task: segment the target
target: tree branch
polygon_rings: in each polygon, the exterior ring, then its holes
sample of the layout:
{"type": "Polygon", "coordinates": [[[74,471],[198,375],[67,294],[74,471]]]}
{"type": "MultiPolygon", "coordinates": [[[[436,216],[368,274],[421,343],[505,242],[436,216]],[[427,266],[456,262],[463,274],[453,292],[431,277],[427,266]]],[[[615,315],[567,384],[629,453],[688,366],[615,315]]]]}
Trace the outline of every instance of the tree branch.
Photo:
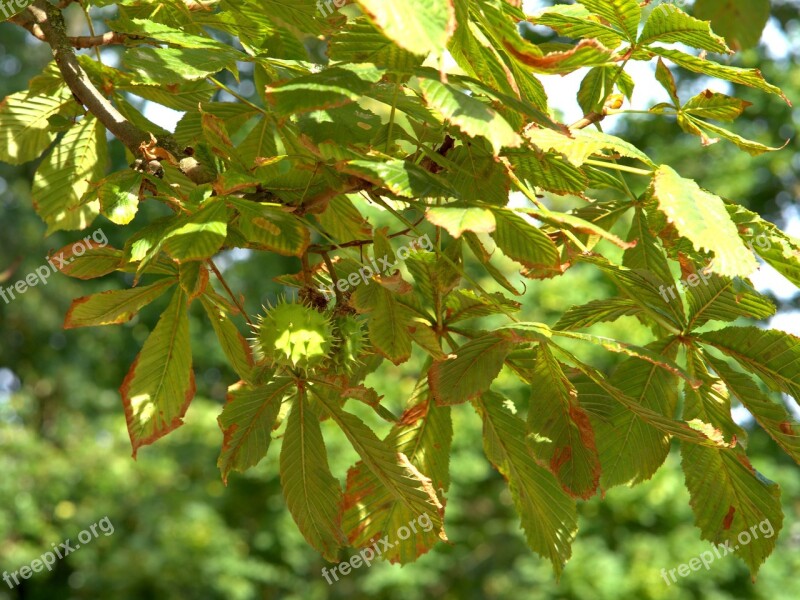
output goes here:
{"type": "Polygon", "coordinates": [[[35,24],[39,26],[46,42],[50,45],[54,59],[65,81],[78,100],[116,137],[136,156],[139,152],[139,146],[149,140],[150,136],[131,123],[98,91],[80,65],[66,34],[66,25],[60,10],[45,0],[36,0],[28,9],[33,18],[35,24]]]}
{"type": "MultiPolygon", "coordinates": [[[[65,82],[78,100],[118,139],[127,147],[134,156],[142,156],[142,146],[146,145],[153,152],[152,134],[137,127],[123,116],[103,95],[94,85],[80,65],[69,38],[66,34],[66,25],[60,9],[45,0],[37,0],[27,9],[32,18],[34,24],[40,28],[45,41],[51,48],[53,56],[65,82]]],[[[184,167],[187,157],[180,161],[181,170],[195,183],[204,183],[208,181],[203,169],[184,167]]],[[[158,145],[176,157],[185,156],[176,143],[170,138],[159,140],[158,145]]],[[[191,159],[195,167],[200,167],[196,160],[191,159]]]]}
{"type": "MultiPolygon", "coordinates": [[[[108,32],[100,35],[88,36],[72,36],[67,38],[71,47],[78,49],[85,49],[103,46],[114,45],[123,45],[129,41],[145,40],[146,37],[116,32],[108,32]]],[[[8,20],[13,23],[25,29],[40,41],[47,42],[47,38],[39,25],[35,23],[29,18],[23,18],[21,14],[8,20]]]]}

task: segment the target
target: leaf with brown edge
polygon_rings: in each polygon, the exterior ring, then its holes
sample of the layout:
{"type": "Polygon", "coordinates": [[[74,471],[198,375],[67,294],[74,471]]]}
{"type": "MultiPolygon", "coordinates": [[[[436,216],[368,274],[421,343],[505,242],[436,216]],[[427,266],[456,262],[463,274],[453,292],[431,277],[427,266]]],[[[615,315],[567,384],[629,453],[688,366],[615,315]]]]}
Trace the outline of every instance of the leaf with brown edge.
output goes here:
{"type": "MultiPolygon", "coordinates": [[[[362,461],[348,471],[343,524],[353,547],[368,547],[372,539],[390,535],[393,539],[400,528],[405,527],[410,531],[409,538],[396,544],[382,556],[391,562],[409,563],[430,550],[439,542],[447,539],[443,528],[434,527],[422,515],[412,514],[404,504],[393,498],[362,461]]],[[[385,443],[396,451],[407,468],[416,474],[432,495],[442,496],[449,487],[449,458],[452,430],[450,408],[437,406],[424,385],[417,393],[415,402],[404,414],[385,439],[385,443]]]]}
{"type": "MultiPolygon", "coordinates": [[[[407,450],[415,446],[398,446],[390,437],[383,441],[356,416],[341,409],[339,399],[323,394],[316,394],[328,414],[344,433],[361,459],[348,476],[347,494],[343,505],[345,513],[351,508],[365,503],[371,506],[382,506],[387,503],[396,503],[395,510],[407,520],[400,525],[409,525],[413,518],[421,526],[437,533],[440,539],[445,540],[443,525],[443,505],[437,494],[429,474],[424,474],[400,448],[407,450]],[[429,525],[420,522],[423,518],[429,525]]],[[[401,545],[397,548],[401,559],[413,559],[415,550],[401,545]]],[[[352,521],[348,527],[351,538],[361,525],[352,521]]],[[[362,514],[360,505],[357,509],[358,520],[368,520],[372,515],[362,514]]],[[[397,529],[390,531],[383,531],[383,535],[396,536],[397,529]]]]}
{"type": "Polygon", "coordinates": [[[546,345],[540,345],[536,350],[534,365],[526,374],[530,381],[530,405],[528,413],[528,426],[532,434],[530,444],[533,455],[547,464],[563,488],[570,496],[588,499],[596,492],[600,478],[600,461],[595,443],[595,434],[587,414],[580,406],[577,392],[565,374],[560,364],[546,345]]]}
{"type": "Polygon", "coordinates": [[[131,367],[120,388],[128,429],[132,444],[134,459],[141,446],[150,444],[182,425],[184,415],[195,394],[195,382],[192,367],[192,351],[189,337],[188,310],[185,293],[178,287],[169,305],[160,318],[131,367]]]}
{"type": "Polygon", "coordinates": [[[505,337],[489,334],[463,344],[448,360],[435,362],[428,371],[428,380],[432,394],[438,404],[447,405],[463,403],[488,390],[492,382],[500,372],[507,356],[513,346],[513,342],[505,337]]]}
{"type": "Polygon", "coordinates": [[[342,503],[342,493],[339,481],[331,474],[317,410],[307,399],[307,393],[293,381],[288,380],[297,391],[288,419],[280,455],[280,468],[281,482],[287,507],[305,539],[329,561],[336,561],[340,548],[347,543],[341,524],[342,518],[339,508],[342,503]]]}
{"type": "Polygon", "coordinates": [[[65,318],[64,329],[70,329],[82,327],[121,324],[129,321],[145,306],[149,304],[162,295],[176,281],[169,279],[163,279],[151,285],[123,290],[112,290],[74,300],[65,318]]]}
{"type": "Polygon", "coordinates": [[[126,262],[123,251],[106,245],[102,245],[90,238],[66,246],[48,257],[48,261],[53,269],[73,278],[87,280],[101,277],[121,269],[126,262]],[[78,249],[82,249],[81,254],[77,254],[78,249]]]}
{"type": "Polygon", "coordinates": [[[231,471],[243,472],[257,464],[267,453],[271,440],[271,432],[276,422],[282,401],[294,388],[294,381],[289,378],[279,378],[264,386],[236,385],[231,388],[222,412],[217,419],[223,434],[223,441],[218,463],[223,481],[227,486],[228,476],[231,471]]]}
{"type": "Polygon", "coordinates": [[[601,44],[598,40],[590,39],[584,39],[567,51],[553,52],[540,56],[536,56],[532,54],[519,51],[510,43],[504,43],[505,49],[522,63],[532,68],[535,72],[553,74],[567,74],[580,68],[604,65],[612,60],[614,52],[601,44]]]}

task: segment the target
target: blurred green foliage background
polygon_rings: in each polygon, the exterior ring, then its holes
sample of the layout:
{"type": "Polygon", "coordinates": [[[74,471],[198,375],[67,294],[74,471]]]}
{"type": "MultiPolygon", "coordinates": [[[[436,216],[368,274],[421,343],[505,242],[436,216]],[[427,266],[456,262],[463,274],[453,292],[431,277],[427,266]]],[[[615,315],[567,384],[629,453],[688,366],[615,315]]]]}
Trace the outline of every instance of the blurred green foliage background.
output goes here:
{"type": "MultiPolygon", "coordinates": [[[[785,520],[777,548],[753,584],[744,565],[730,555],[668,587],[660,575],[710,548],[695,528],[676,454],[652,480],[633,489],[619,488],[579,505],[581,528],[563,578],[557,584],[549,565],[526,549],[505,483],[483,457],[479,420],[468,405],[454,407],[454,443],[446,525],[450,541],[405,567],[380,563],[356,570],[330,587],[320,575],[326,564],[303,540],[283,503],[278,476],[279,439],[261,465],[223,487],[215,464],[222,437],[216,422],[227,388],[235,379],[201,315],[193,314],[192,332],[199,392],[183,427],[132,459],[117,388],[163,306],[150,307],[127,326],[63,332],[61,323],[72,298],[131,285],[130,278],[120,275],[83,283],[58,275],[8,305],[0,300],[0,571],[14,571],[107,515],[115,527],[113,535],[100,537],[12,590],[0,581],[0,599],[146,599],[370,598],[408,600],[420,598],[707,599],[755,598],[790,600],[800,596],[800,479],[797,468],[763,433],[751,430],[749,454],[760,473],[782,484],[785,520]]],[[[774,146],[791,137],[787,150],[753,159],[725,142],[706,148],[662,117],[644,117],[616,123],[614,131],[708,188],[748,206],[780,224],[796,206],[799,160],[795,113],[780,102],[749,90],[739,90],[753,105],[737,123],[737,132],[774,146]]],[[[44,240],[44,227],[30,205],[29,192],[34,164],[15,169],[0,164],[0,273],[20,259],[11,281],[43,264],[47,253],[81,237],[60,233],[44,240]]],[[[786,52],[747,51],[735,59],[743,66],[757,66],[793,100],[800,99],[800,21],[795,3],[777,1],[769,35],[785,35],[786,52]]],[[[524,300],[524,318],[552,324],[564,307],[613,293],[611,285],[591,269],[576,269],[561,279],[529,285],[524,300]]],[[[23,89],[49,59],[49,51],[16,26],[0,23],[0,98],[23,89]]],[[[245,260],[222,259],[230,286],[244,294],[254,311],[284,291],[271,278],[294,267],[290,260],[274,256],[250,256],[245,260]]],[[[370,380],[398,415],[412,392],[421,356],[400,368],[385,366],[370,380]]],[[[355,454],[327,422],[324,426],[333,471],[343,478],[355,454]]],[[[624,319],[597,331],[637,342],[648,338],[634,319],[624,319]]],[[[125,241],[113,224],[97,221],[114,246],[125,241]]],[[[703,84],[681,72],[683,96],[697,92],[703,84]]],[[[505,391],[524,406],[530,390],[508,387],[505,391]]],[[[611,357],[598,351],[591,356],[595,365],[612,368],[611,357]]],[[[780,299],[781,311],[797,310],[797,300],[780,299]]],[[[558,107],[575,101],[567,97],[550,99],[558,107]]],[[[147,204],[138,220],[147,220],[147,204]]]]}

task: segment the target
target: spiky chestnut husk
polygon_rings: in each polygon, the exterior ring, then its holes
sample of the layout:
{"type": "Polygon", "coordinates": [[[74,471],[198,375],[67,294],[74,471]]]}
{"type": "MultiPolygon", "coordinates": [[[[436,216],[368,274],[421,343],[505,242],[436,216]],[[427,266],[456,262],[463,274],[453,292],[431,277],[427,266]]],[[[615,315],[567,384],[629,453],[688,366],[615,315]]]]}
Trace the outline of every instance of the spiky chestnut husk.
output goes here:
{"type": "Polygon", "coordinates": [[[304,304],[282,301],[274,307],[267,309],[263,317],[259,317],[254,344],[256,357],[269,363],[307,370],[313,369],[327,360],[330,356],[334,338],[333,326],[327,317],[313,308],[304,304]]]}
{"type": "Polygon", "coordinates": [[[367,344],[365,335],[360,321],[354,317],[349,315],[334,317],[334,333],[336,341],[333,356],[335,368],[341,372],[349,372],[361,362],[358,358],[365,352],[367,344]]]}

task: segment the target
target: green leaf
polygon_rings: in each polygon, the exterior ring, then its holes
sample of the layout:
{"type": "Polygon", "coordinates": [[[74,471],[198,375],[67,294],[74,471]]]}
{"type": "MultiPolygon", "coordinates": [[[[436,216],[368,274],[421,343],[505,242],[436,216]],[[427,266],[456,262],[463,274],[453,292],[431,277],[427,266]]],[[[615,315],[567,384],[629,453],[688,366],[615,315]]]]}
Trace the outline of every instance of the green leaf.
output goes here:
{"type": "Polygon", "coordinates": [[[495,231],[495,215],[492,211],[482,208],[452,206],[430,207],[426,212],[426,219],[431,223],[448,231],[453,238],[458,238],[466,231],[477,233],[489,233],[495,231]]]}
{"type": "Polygon", "coordinates": [[[617,155],[638,159],[650,167],[655,167],[654,163],[641,151],[630,143],[612,135],[590,130],[571,130],[568,135],[549,129],[531,128],[526,131],[526,137],[536,146],[544,151],[552,150],[564,154],[569,161],[576,166],[580,166],[592,155],[601,154],[603,150],[611,150],[617,155]]]}
{"type": "Polygon", "coordinates": [[[532,435],[531,448],[534,456],[547,463],[565,491],[571,496],[587,499],[595,494],[600,478],[600,463],[595,442],[595,435],[587,414],[580,406],[577,392],[565,375],[561,365],[545,345],[540,345],[537,350],[533,369],[528,372],[530,386],[530,403],[527,422],[532,435]]]}
{"type": "Polygon", "coordinates": [[[787,235],[774,225],[752,212],[737,204],[726,202],[726,209],[739,229],[741,239],[747,239],[747,246],[755,252],[771,266],[797,286],[800,287],[800,240],[787,235]]]}
{"type": "Polygon", "coordinates": [[[205,49],[175,48],[155,48],[147,46],[137,46],[126,50],[123,56],[123,62],[127,68],[139,75],[143,83],[167,85],[200,80],[226,69],[236,74],[236,56],[229,53],[222,53],[205,49]]]}
{"type": "Polygon", "coordinates": [[[625,250],[622,263],[626,268],[647,271],[652,274],[657,283],[672,284],[673,278],[666,256],[660,241],[652,232],[648,216],[642,208],[636,205],[627,240],[631,242],[636,241],[636,246],[625,250]]]}
{"type": "MultiPolygon", "coordinates": [[[[594,421],[597,446],[602,462],[602,476],[601,483],[604,489],[618,485],[632,485],[649,479],[663,463],[669,453],[670,436],[623,405],[612,400],[605,418],[594,421]]],[[[678,379],[669,372],[637,359],[631,358],[622,362],[610,378],[609,383],[640,406],[667,417],[673,417],[678,403],[678,379]]],[[[674,360],[679,346],[673,338],[653,343],[648,348],[674,360]]]]}
{"type": "Polygon", "coordinates": [[[13,165],[20,165],[38,158],[56,138],[56,133],[50,129],[49,118],[60,114],[68,106],[74,103],[72,94],[66,86],[61,86],[51,95],[36,95],[29,91],[20,92],[6,96],[0,103],[0,160],[13,165]]]}
{"type": "Polygon", "coordinates": [[[374,68],[358,73],[353,70],[334,66],[317,73],[296,78],[276,86],[268,86],[265,93],[278,115],[284,117],[310,111],[340,106],[360,99],[381,76],[380,70],[374,68]]]}
{"type": "Polygon", "coordinates": [[[483,421],[483,438],[484,452],[490,461],[506,479],[529,546],[534,552],[551,561],[556,575],[560,576],[564,565],[571,555],[571,544],[577,530],[577,514],[575,502],[562,489],[553,475],[534,461],[530,446],[526,442],[526,432],[525,423],[505,409],[506,399],[494,392],[487,392],[473,401],[476,409],[483,421]]]}
{"type": "Polygon", "coordinates": [[[715,358],[709,354],[704,354],[704,360],[709,364],[731,393],[753,416],[758,423],[794,461],[800,464],[800,425],[787,409],[783,403],[774,401],[765,394],[751,377],[733,369],[724,361],[715,358]]]}
{"type": "Polygon", "coordinates": [[[445,324],[453,324],[468,319],[495,314],[504,314],[504,309],[508,312],[518,311],[521,307],[520,303],[507,299],[503,294],[497,293],[489,294],[489,298],[471,290],[459,289],[448,294],[445,303],[445,324]]]}
{"type": "MultiPolygon", "coordinates": [[[[411,532],[406,540],[393,540],[394,546],[390,549],[384,549],[381,556],[392,563],[408,564],[428,551],[438,542],[447,539],[442,528],[434,528],[432,523],[422,520],[418,514],[413,514],[381,485],[379,479],[362,461],[348,472],[344,504],[344,527],[352,546],[359,548],[370,547],[370,542],[405,527],[411,532]]],[[[434,489],[443,494],[449,487],[449,459],[452,434],[452,426],[449,407],[437,406],[423,388],[418,395],[418,400],[406,411],[385,439],[386,445],[407,457],[415,469],[429,478],[434,489]]]]}
{"type": "Polygon", "coordinates": [[[140,191],[144,177],[142,173],[134,170],[127,170],[115,173],[93,185],[84,197],[83,202],[96,195],[100,203],[100,212],[112,222],[119,225],[126,225],[132,221],[137,213],[140,197],[140,191]]]}
{"type": "Polygon", "coordinates": [[[57,145],[49,152],[37,170],[34,178],[31,194],[35,209],[39,215],[48,224],[48,233],[63,230],[73,230],[86,229],[91,223],[99,212],[98,202],[81,204],[81,200],[93,181],[99,180],[104,174],[108,158],[107,142],[105,136],[105,129],[99,121],[92,116],[88,116],[68,130],[57,145]]]}
{"type": "Polygon", "coordinates": [[[305,539],[330,562],[337,561],[339,548],[346,544],[346,539],[341,526],[342,519],[339,509],[342,503],[342,492],[339,482],[331,474],[320,426],[319,416],[307,399],[304,391],[300,389],[292,406],[283,440],[280,457],[280,476],[286,504],[305,539]]]}
{"type": "Polygon", "coordinates": [[[643,309],[631,299],[618,297],[609,299],[594,300],[582,305],[569,307],[552,329],[569,330],[585,328],[601,322],[614,321],[624,316],[632,316],[642,313],[643,309]]]}
{"type": "Polygon", "coordinates": [[[522,140],[507,121],[495,110],[487,104],[473,97],[466,94],[453,86],[433,79],[420,79],[418,83],[428,105],[439,113],[443,118],[459,128],[462,132],[471,137],[482,136],[490,142],[496,156],[504,148],[513,148],[518,147],[522,144],[522,140]]]}
{"type": "Polygon", "coordinates": [[[73,301],[65,319],[64,328],[69,329],[81,327],[121,324],[131,320],[143,307],[149,304],[162,295],[175,281],[171,279],[163,279],[154,284],[125,290],[113,290],[77,299],[73,301]]]}
{"type": "Polygon", "coordinates": [[[227,201],[239,212],[240,216],[237,222],[237,226],[247,241],[258,247],[287,256],[302,256],[310,244],[310,233],[303,221],[281,206],[260,204],[246,200],[228,197],[227,201]]]}
{"type": "MultiPolygon", "coordinates": [[[[735,554],[744,560],[755,576],[760,565],[774,549],[783,520],[778,486],[755,471],[740,445],[731,449],[717,449],[693,445],[681,444],[682,465],[696,524],[700,529],[703,538],[717,544],[727,544],[735,554]],[[763,523],[769,525],[774,536],[752,535],[763,531],[749,531],[763,523]],[[746,543],[737,536],[746,531],[751,539],[746,543]]],[[[730,416],[730,400],[725,389],[719,389],[696,358],[690,358],[690,368],[706,383],[699,390],[685,389],[684,416],[689,419],[698,419],[720,429],[728,435],[734,426],[730,416]]]]}
{"type": "Polygon", "coordinates": [[[447,197],[455,195],[455,191],[449,186],[445,180],[408,161],[395,159],[381,160],[383,161],[358,159],[349,161],[343,171],[361,177],[376,185],[385,187],[394,194],[408,198],[447,197]]]}
{"type": "Polygon", "coordinates": [[[583,6],[579,4],[571,5],[558,5],[546,8],[530,17],[532,23],[549,27],[561,35],[575,39],[590,38],[596,39],[607,48],[613,49],[619,46],[621,42],[621,35],[615,30],[602,24],[597,16],[593,15],[583,6]]]}
{"type": "Polygon", "coordinates": [[[680,110],[694,117],[707,118],[723,121],[732,121],[739,117],[751,103],[740,99],[706,89],[689,100],[680,110]]]}
{"type": "Polygon", "coordinates": [[[628,40],[632,42],[636,41],[639,23],[641,18],[641,9],[639,3],[635,0],[580,0],[581,4],[610,23],[616,26],[625,33],[628,40]]]}
{"type": "Polygon", "coordinates": [[[554,242],[536,226],[519,216],[511,210],[503,209],[492,209],[493,217],[496,222],[496,228],[492,234],[492,238],[505,255],[523,265],[528,269],[527,276],[543,276],[561,273],[559,252],[554,242]]]}
{"type": "Polygon", "coordinates": [[[649,51],[666,58],[676,64],[693,72],[755,88],[779,96],[791,105],[790,101],[779,88],[767,82],[759,69],[745,69],[721,64],[687,54],[678,50],[658,47],[649,47],[649,51]]]}
{"type": "Polygon", "coordinates": [[[680,235],[691,241],[695,249],[700,252],[707,251],[713,252],[714,259],[710,266],[711,270],[723,276],[748,276],[756,270],[758,265],[753,255],[742,242],[732,221],[728,215],[723,202],[719,197],[702,189],[692,180],[683,178],[670,167],[663,164],[656,172],[653,180],[652,191],[659,208],[676,227],[680,235]]]}
{"type": "Polygon", "coordinates": [[[351,299],[353,305],[359,312],[370,314],[368,330],[370,340],[376,350],[395,364],[400,364],[408,360],[411,354],[411,336],[409,328],[414,326],[414,313],[400,301],[398,295],[379,282],[371,286],[368,282],[357,288],[351,299]]]}
{"type": "Polygon", "coordinates": [[[432,395],[439,404],[448,405],[466,402],[487,391],[500,372],[507,356],[513,346],[512,341],[499,335],[488,334],[467,342],[458,348],[454,357],[444,361],[433,363],[428,372],[428,379],[432,395]]]}
{"type": "Polygon", "coordinates": [[[385,68],[391,71],[409,73],[421,64],[423,58],[417,54],[415,49],[405,50],[397,45],[379,31],[365,18],[358,18],[345,26],[332,37],[329,53],[331,60],[352,63],[371,63],[381,68],[385,68]]]}
{"type": "Polygon", "coordinates": [[[223,441],[218,463],[223,480],[226,484],[231,471],[243,472],[254,466],[266,456],[271,440],[271,433],[276,422],[283,399],[296,390],[295,382],[290,378],[278,378],[262,386],[238,385],[232,387],[222,411],[218,418],[218,422],[223,434],[223,441]]]}
{"type": "Polygon", "coordinates": [[[432,52],[443,53],[450,37],[455,29],[455,12],[452,0],[357,0],[358,4],[370,19],[384,34],[401,48],[418,55],[426,55],[432,52]]]}
{"type": "Polygon", "coordinates": [[[247,341],[229,317],[226,308],[213,295],[203,294],[200,299],[220,343],[222,349],[234,370],[242,380],[249,381],[254,364],[251,348],[247,341]]]}
{"type": "Polygon", "coordinates": [[[611,278],[624,294],[639,305],[647,314],[657,322],[670,328],[675,332],[682,331],[686,324],[686,320],[683,310],[683,304],[679,301],[670,301],[663,286],[659,287],[658,282],[648,271],[633,270],[611,264],[604,259],[589,257],[582,259],[595,265],[611,278]]]}
{"type": "Polygon", "coordinates": [[[770,147],[760,143],[742,137],[723,128],[704,121],[692,119],[693,124],[700,128],[729,141],[752,156],[757,156],[769,152],[774,152],[782,149],[788,142],[782,147],[770,147]]]}
{"type": "Polygon", "coordinates": [[[177,289],[169,305],[148,337],[141,351],[132,365],[120,389],[129,433],[135,458],[141,446],[150,444],[182,425],[185,413],[195,393],[195,381],[192,369],[192,351],[189,336],[188,316],[186,296],[182,290],[177,289]]]}
{"type": "Polygon", "coordinates": [[[778,330],[766,330],[751,326],[749,327],[727,327],[719,330],[703,333],[698,336],[699,340],[718,349],[735,360],[744,368],[757,376],[773,390],[788,393],[800,404],[800,372],[797,368],[797,364],[800,359],[800,338],[778,330]]]}
{"type": "MultiPolygon", "coordinates": [[[[427,517],[432,527],[443,535],[443,507],[437,495],[430,478],[418,470],[411,462],[406,454],[397,451],[386,442],[382,441],[358,417],[341,409],[341,399],[330,397],[325,394],[316,394],[321,404],[334,422],[338,425],[360,457],[364,466],[369,469],[388,493],[386,497],[397,503],[404,513],[418,518],[427,517]]],[[[348,502],[360,493],[348,485],[348,502]]],[[[385,531],[384,535],[394,536],[397,531],[385,531]]]]}
{"type": "Polygon", "coordinates": [[[228,221],[228,211],[224,201],[220,200],[211,200],[206,203],[194,214],[178,221],[165,236],[163,246],[164,250],[177,260],[182,262],[209,258],[219,252],[226,238],[228,221]]]}
{"type": "Polygon", "coordinates": [[[758,319],[767,319],[775,314],[776,307],[769,299],[761,295],[748,283],[739,279],[724,278],[711,274],[693,273],[686,277],[689,307],[689,330],[695,329],[710,320],[733,321],[741,316],[758,319]]]}
{"type": "Polygon", "coordinates": [[[695,48],[715,53],[731,53],[723,38],[712,32],[708,22],[690,16],[676,6],[666,3],[661,3],[653,9],[645,24],[638,41],[639,45],[646,45],[655,42],[663,42],[668,43],[679,42],[695,48]]]}
{"type": "Polygon", "coordinates": [[[724,36],[732,48],[737,51],[754,47],[758,44],[770,15],[770,0],[695,0],[693,8],[694,13],[697,18],[710,21],[714,31],[724,36]]]}

